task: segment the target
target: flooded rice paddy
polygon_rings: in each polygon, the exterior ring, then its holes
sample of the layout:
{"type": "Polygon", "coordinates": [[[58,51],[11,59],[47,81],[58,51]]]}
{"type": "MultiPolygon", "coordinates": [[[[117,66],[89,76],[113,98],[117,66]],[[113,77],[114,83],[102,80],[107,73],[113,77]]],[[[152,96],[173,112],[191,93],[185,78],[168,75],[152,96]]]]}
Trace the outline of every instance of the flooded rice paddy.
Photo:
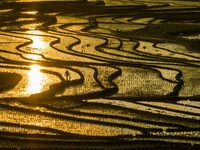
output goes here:
{"type": "Polygon", "coordinates": [[[148,147],[152,145],[168,147],[179,145],[183,147],[200,145],[200,64],[200,32],[199,13],[200,1],[185,1],[139,0],[113,1],[109,0],[101,1],[75,1],[43,2],[15,2],[1,1],[0,6],[0,137],[0,147],[64,147],[73,146],[77,148],[84,147],[103,147],[105,143],[110,143],[110,147],[148,147]]]}

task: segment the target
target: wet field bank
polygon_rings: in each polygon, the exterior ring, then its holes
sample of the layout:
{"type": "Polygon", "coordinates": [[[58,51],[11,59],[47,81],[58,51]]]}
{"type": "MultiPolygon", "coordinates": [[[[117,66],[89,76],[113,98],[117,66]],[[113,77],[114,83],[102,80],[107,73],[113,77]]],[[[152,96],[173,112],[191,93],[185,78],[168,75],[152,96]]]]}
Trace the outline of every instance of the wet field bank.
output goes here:
{"type": "Polygon", "coordinates": [[[152,147],[195,148],[199,146],[200,130],[200,79],[199,75],[200,71],[200,26],[199,22],[200,8],[200,2],[196,1],[142,1],[138,0],[132,1],[94,1],[30,2],[1,2],[0,7],[0,116],[0,147],[19,147],[23,148],[34,147],[72,147],[79,148],[87,147],[96,148],[108,147],[113,148],[146,148],[152,147]]]}

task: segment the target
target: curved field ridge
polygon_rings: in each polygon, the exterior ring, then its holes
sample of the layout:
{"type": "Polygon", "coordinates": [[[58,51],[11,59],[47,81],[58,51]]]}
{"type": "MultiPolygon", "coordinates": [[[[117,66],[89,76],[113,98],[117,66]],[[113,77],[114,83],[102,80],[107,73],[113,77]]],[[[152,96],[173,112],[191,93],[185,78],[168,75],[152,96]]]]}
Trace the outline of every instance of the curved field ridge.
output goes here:
{"type": "Polygon", "coordinates": [[[198,149],[200,145],[200,53],[200,18],[200,2],[196,1],[172,0],[167,1],[159,0],[142,0],[96,1],[76,1],[22,2],[4,1],[0,3],[0,113],[0,147],[35,148],[41,147],[54,148],[89,148],[144,148],[154,147],[180,149],[178,148],[198,149]]]}
{"type": "Polygon", "coordinates": [[[19,74],[13,73],[0,73],[0,91],[3,92],[3,91],[11,89],[16,86],[21,79],[21,76],[19,74]]]}

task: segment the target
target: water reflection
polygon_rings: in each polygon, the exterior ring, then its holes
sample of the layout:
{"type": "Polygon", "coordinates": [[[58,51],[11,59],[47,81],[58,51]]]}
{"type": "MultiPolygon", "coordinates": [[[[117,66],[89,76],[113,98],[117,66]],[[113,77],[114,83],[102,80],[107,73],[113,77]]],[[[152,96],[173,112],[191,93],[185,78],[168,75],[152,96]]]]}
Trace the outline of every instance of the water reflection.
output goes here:
{"type": "Polygon", "coordinates": [[[44,78],[44,74],[40,71],[42,68],[41,66],[37,65],[34,65],[30,66],[30,68],[31,70],[27,73],[29,82],[28,83],[27,92],[31,94],[33,94],[41,92],[41,91],[43,87],[43,83],[42,85],[44,78]]]}
{"type": "MultiPolygon", "coordinates": [[[[38,50],[45,49],[48,45],[48,44],[44,39],[42,36],[39,35],[43,35],[43,32],[42,32],[38,30],[35,30],[31,31],[27,31],[28,34],[34,34],[30,36],[27,36],[34,42],[30,45],[34,50],[38,50]]],[[[40,52],[42,51],[37,51],[40,52]]]]}
{"type": "Polygon", "coordinates": [[[22,14],[35,15],[38,13],[38,12],[39,11],[25,11],[23,12],[20,13],[22,14]]]}
{"type": "Polygon", "coordinates": [[[43,58],[41,56],[33,54],[27,54],[27,56],[26,57],[32,60],[42,60],[43,58]]]}
{"type": "Polygon", "coordinates": [[[32,40],[32,43],[26,47],[26,51],[30,53],[25,56],[28,58],[34,60],[40,60],[42,59],[42,55],[45,55],[47,52],[49,48],[49,43],[45,37],[43,35],[42,37],[43,33],[43,32],[36,30],[30,30],[25,33],[29,34],[25,36],[32,40]]]}
{"type": "MultiPolygon", "coordinates": [[[[33,30],[31,31],[27,31],[28,34],[27,37],[32,40],[32,44],[29,45],[29,52],[32,52],[29,54],[27,54],[27,57],[33,60],[37,60],[42,59],[42,54],[46,52],[48,48],[48,42],[46,42],[44,37],[42,36],[43,34],[43,32],[37,30],[33,30]],[[40,55],[41,53],[41,57],[40,55]]],[[[42,91],[44,83],[46,82],[45,76],[41,71],[42,67],[38,65],[33,65],[29,67],[31,70],[27,72],[28,78],[28,83],[27,92],[30,94],[40,93],[42,91]]]]}

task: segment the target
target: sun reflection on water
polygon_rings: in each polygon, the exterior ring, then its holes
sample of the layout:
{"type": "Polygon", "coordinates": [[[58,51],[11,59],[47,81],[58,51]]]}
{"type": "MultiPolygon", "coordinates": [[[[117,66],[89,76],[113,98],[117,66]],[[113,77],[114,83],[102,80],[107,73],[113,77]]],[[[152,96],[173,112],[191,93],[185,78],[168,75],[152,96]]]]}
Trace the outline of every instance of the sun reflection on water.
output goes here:
{"type": "Polygon", "coordinates": [[[42,56],[46,54],[48,52],[49,46],[49,42],[46,37],[42,36],[44,35],[42,31],[36,30],[28,30],[30,31],[26,31],[26,37],[28,37],[31,41],[32,39],[32,43],[26,47],[26,51],[29,53],[26,57],[33,60],[39,60],[43,59],[42,56]]]}
{"type": "Polygon", "coordinates": [[[39,11],[22,11],[21,14],[36,15],[38,12],[39,11]]]}
{"type": "Polygon", "coordinates": [[[33,45],[32,43],[31,47],[39,49],[46,48],[48,46],[46,42],[41,38],[43,37],[37,36],[32,36],[31,38],[33,41],[33,45]]]}
{"type": "Polygon", "coordinates": [[[27,76],[28,74],[28,79],[29,81],[27,89],[28,93],[33,94],[41,92],[42,88],[43,88],[43,84],[42,84],[44,79],[44,75],[43,74],[40,70],[42,69],[42,67],[38,65],[34,65],[30,66],[30,68],[31,69],[28,73],[27,76]]]}
{"type": "Polygon", "coordinates": [[[31,45],[32,48],[37,49],[43,49],[47,47],[48,45],[48,44],[41,35],[43,35],[43,32],[42,32],[38,30],[35,30],[31,31],[27,31],[28,34],[34,34],[30,36],[28,36],[33,42],[31,45]]]}
{"type": "Polygon", "coordinates": [[[43,59],[42,56],[37,55],[33,54],[27,54],[27,56],[26,57],[32,60],[42,60],[43,59]]]}

